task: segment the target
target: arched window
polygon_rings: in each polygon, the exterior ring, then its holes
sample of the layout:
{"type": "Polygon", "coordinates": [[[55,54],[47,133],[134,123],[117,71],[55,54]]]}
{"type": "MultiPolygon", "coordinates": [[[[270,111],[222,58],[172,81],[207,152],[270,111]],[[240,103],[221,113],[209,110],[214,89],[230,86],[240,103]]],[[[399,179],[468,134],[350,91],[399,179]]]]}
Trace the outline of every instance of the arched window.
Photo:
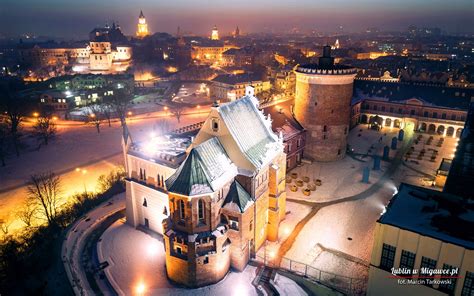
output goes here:
{"type": "Polygon", "coordinates": [[[198,201],[198,216],[199,220],[204,220],[205,206],[204,202],[202,199],[198,201]]]}
{"type": "Polygon", "coordinates": [[[183,220],[185,219],[185,205],[183,200],[179,200],[178,204],[179,218],[183,220]]]}

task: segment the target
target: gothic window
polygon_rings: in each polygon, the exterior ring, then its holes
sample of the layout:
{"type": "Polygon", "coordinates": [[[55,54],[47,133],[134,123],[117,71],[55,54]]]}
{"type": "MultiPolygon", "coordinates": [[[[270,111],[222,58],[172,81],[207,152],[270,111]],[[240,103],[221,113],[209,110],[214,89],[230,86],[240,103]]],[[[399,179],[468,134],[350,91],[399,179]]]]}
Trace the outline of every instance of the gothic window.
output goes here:
{"type": "Polygon", "coordinates": [[[185,205],[183,200],[179,200],[178,202],[179,218],[182,220],[186,219],[185,218],[185,205]]]}
{"type": "Polygon", "coordinates": [[[143,206],[146,207],[147,207],[147,201],[145,197],[143,200],[143,206]]]}
{"type": "Polygon", "coordinates": [[[203,200],[202,199],[198,201],[198,219],[201,221],[199,222],[203,222],[204,218],[205,210],[205,204],[203,200]]]}

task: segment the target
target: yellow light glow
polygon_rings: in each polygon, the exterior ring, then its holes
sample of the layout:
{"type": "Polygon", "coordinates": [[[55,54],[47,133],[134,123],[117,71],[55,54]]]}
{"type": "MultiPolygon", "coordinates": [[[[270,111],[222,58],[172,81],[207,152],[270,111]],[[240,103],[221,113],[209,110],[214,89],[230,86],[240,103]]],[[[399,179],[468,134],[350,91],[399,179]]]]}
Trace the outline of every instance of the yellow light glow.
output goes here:
{"type": "Polygon", "coordinates": [[[168,107],[166,106],[164,106],[164,110],[168,110],[168,107]]]}
{"type": "Polygon", "coordinates": [[[39,115],[39,113],[38,112],[34,112],[33,115],[34,117],[38,117],[39,115]]]}
{"type": "Polygon", "coordinates": [[[128,114],[130,116],[134,113],[130,112],[132,111],[128,111],[127,115],[128,114]]]}
{"type": "Polygon", "coordinates": [[[90,114],[91,119],[92,118],[95,118],[95,114],[90,114]]]}
{"type": "Polygon", "coordinates": [[[81,170],[79,167],[75,169],[76,172],[80,172],[81,170]]]}
{"type": "Polygon", "coordinates": [[[81,173],[82,171],[82,174],[86,174],[87,172],[87,170],[86,169],[82,169],[81,173]]]}
{"type": "Polygon", "coordinates": [[[199,109],[202,107],[199,105],[197,105],[196,108],[199,109]]]}
{"type": "Polygon", "coordinates": [[[58,120],[58,117],[55,116],[51,118],[55,121],[58,120]]]}
{"type": "Polygon", "coordinates": [[[144,283],[139,283],[136,288],[136,293],[139,295],[141,295],[145,293],[146,289],[146,287],[144,283]]]}

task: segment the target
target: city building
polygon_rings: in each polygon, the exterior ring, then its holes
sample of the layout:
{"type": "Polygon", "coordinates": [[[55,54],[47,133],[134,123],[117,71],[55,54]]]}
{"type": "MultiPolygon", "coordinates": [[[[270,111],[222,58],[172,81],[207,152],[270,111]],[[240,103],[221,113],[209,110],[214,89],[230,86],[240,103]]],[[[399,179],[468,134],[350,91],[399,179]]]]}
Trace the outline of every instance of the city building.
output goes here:
{"type": "Polygon", "coordinates": [[[351,102],[353,91],[353,84],[356,73],[356,69],[349,66],[334,64],[334,58],[330,55],[331,47],[326,45],[323,50],[323,56],[319,58],[319,64],[314,64],[300,65],[295,69],[296,77],[296,91],[295,98],[294,115],[297,121],[307,130],[305,154],[308,158],[319,161],[331,161],[343,158],[345,155],[347,147],[347,140],[350,124],[351,102]]]}
{"type": "Polygon", "coordinates": [[[211,80],[210,91],[210,95],[211,99],[220,101],[224,102],[229,101],[233,101],[245,95],[246,90],[247,86],[252,86],[256,95],[271,89],[271,85],[270,81],[262,78],[262,75],[254,73],[246,73],[242,74],[222,74],[218,76],[211,80]]]}
{"type": "Polygon", "coordinates": [[[59,112],[64,111],[68,109],[68,97],[71,97],[70,93],[69,95],[64,92],[57,91],[53,90],[49,90],[45,92],[44,92],[39,96],[40,106],[45,106],[51,108],[51,110],[55,112],[59,112]]]}
{"type": "Polygon", "coordinates": [[[18,61],[25,64],[38,73],[36,79],[45,79],[56,76],[56,74],[64,74],[66,65],[71,67],[73,72],[84,73],[94,72],[97,73],[111,73],[124,72],[130,65],[132,57],[132,49],[122,32],[119,26],[114,23],[111,27],[107,25],[102,28],[95,28],[89,34],[90,38],[90,42],[58,43],[53,42],[35,43],[22,43],[18,45],[18,61]],[[49,74],[45,75],[40,73],[45,71],[36,71],[37,70],[46,69],[49,74]]]}
{"type": "Polygon", "coordinates": [[[219,40],[219,33],[216,25],[215,25],[212,30],[211,32],[211,36],[210,39],[213,40],[217,40],[215,41],[219,40]]]}
{"type": "Polygon", "coordinates": [[[234,66],[239,67],[247,67],[253,64],[255,54],[253,49],[249,47],[244,47],[242,48],[233,48],[226,51],[222,53],[222,60],[219,64],[225,67],[230,67],[234,66]]]}
{"type": "Polygon", "coordinates": [[[124,134],[123,143],[126,173],[126,211],[127,223],[162,234],[165,246],[167,275],[172,281],[191,287],[201,286],[217,282],[225,276],[231,267],[242,271],[249,260],[267,240],[278,240],[278,225],[285,215],[286,156],[283,150],[283,138],[271,131],[271,119],[258,110],[258,101],[250,86],[243,98],[221,105],[215,104],[196,136],[192,138],[192,143],[189,139],[166,137],[153,138],[147,143],[133,143],[128,132],[124,134]]]}
{"type": "Polygon", "coordinates": [[[300,165],[303,158],[306,138],[306,131],[303,126],[301,126],[287,110],[278,107],[278,106],[271,106],[264,109],[264,113],[270,115],[272,122],[272,130],[277,134],[282,133],[284,146],[284,151],[286,155],[286,168],[287,172],[300,165]]]}
{"type": "Polygon", "coordinates": [[[474,95],[472,89],[410,83],[386,82],[362,80],[355,80],[355,94],[353,99],[351,115],[351,128],[359,123],[368,124],[374,124],[373,119],[376,115],[383,120],[379,123],[383,126],[399,128],[409,128],[421,132],[433,133],[453,137],[459,137],[463,128],[470,102],[474,95]]]}
{"type": "Polygon", "coordinates": [[[226,44],[223,42],[216,40],[206,40],[201,42],[192,44],[191,54],[191,58],[194,60],[196,64],[209,65],[220,65],[224,62],[223,59],[223,53],[229,50],[234,48],[238,48],[238,47],[230,44],[226,44]]]}
{"type": "Polygon", "coordinates": [[[376,223],[374,237],[374,244],[370,262],[367,295],[460,295],[465,296],[474,295],[474,204],[459,196],[402,183],[397,194],[393,197],[387,207],[385,212],[376,223]],[[412,281],[419,284],[400,284],[399,280],[412,281]],[[440,274],[435,270],[446,270],[450,274],[440,274]],[[394,274],[397,270],[402,273],[394,274]]]}
{"type": "Polygon", "coordinates": [[[136,37],[141,38],[148,36],[150,34],[148,30],[148,25],[146,21],[145,17],[142,11],[140,11],[140,13],[137,26],[136,37]]]}

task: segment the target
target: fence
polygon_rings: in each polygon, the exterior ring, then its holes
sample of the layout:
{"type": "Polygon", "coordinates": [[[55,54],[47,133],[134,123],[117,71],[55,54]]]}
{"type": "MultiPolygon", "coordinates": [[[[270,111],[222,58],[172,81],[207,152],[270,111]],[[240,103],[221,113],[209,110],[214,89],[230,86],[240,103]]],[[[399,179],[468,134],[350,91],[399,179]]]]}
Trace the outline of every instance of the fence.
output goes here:
{"type": "Polygon", "coordinates": [[[282,269],[298,275],[303,276],[339,291],[348,295],[365,295],[367,287],[367,278],[354,278],[338,275],[330,272],[324,271],[306,264],[289,259],[290,258],[283,257],[279,264],[275,260],[268,258],[270,257],[267,253],[265,258],[257,254],[253,260],[272,268],[282,269]]]}

